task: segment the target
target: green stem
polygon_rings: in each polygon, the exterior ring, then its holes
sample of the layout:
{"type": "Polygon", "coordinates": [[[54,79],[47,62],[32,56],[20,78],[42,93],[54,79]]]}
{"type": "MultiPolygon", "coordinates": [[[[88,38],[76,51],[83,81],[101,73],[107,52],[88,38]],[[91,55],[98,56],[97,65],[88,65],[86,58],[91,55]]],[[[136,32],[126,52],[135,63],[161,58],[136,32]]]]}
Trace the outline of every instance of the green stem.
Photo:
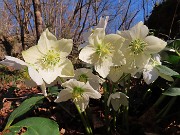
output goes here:
{"type": "Polygon", "coordinates": [[[84,126],[87,133],[87,135],[93,135],[91,127],[88,126],[90,125],[88,125],[86,120],[85,119],[85,118],[82,113],[80,109],[80,107],[75,104],[76,107],[80,116],[84,126]]]}
{"type": "Polygon", "coordinates": [[[107,89],[108,89],[107,86],[108,88],[107,82],[103,84],[104,94],[104,101],[105,115],[105,125],[107,130],[107,134],[111,133],[110,132],[109,120],[109,116],[108,118],[109,114],[109,107],[107,105],[108,97],[109,95],[107,89]]]}
{"type": "Polygon", "coordinates": [[[84,113],[84,116],[88,126],[91,133],[92,133],[92,131],[89,120],[87,116],[87,115],[86,111],[82,112],[84,113]]]}
{"type": "Polygon", "coordinates": [[[113,127],[116,132],[116,111],[113,110],[113,127]]]}

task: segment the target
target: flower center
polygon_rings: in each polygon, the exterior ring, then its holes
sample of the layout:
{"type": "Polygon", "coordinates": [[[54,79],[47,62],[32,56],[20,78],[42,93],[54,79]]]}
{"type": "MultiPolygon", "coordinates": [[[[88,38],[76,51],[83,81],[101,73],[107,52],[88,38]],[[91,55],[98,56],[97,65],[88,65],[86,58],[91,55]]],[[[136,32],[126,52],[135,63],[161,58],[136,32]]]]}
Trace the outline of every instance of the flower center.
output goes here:
{"type": "Polygon", "coordinates": [[[77,99],[78,101],[79,97],[80,99],[84,91],[81,87],[74,87],[73,90],[73,97],[76,101],[77,99]]]}
{"type": "Polygon", "coordinates": [[[106,44],[99,44],[96,49],[96,53],[100,56],[98,57],[102,57],[106,55],[110,55],[112,53],[112,49],[113,49],[111,45],[110,44],[110,43],[106,44]]]}
{"type": "Polygon", "coordinates": [[[81,74],[79,77],[79,81],[86,83],[88,80],[88,76],[85,74],[81,74]]]}
{"type": "Polygon", "coordinates": [[[142,51],[143,53],[144,47],[148,44],[143,41],[139,39],[137,39],[132,41],[131,42],[129,46],[132,52],[137,55],[141,53],[142,51]]]}
{"type": "Polygon", "coordinates": [[[52,68],[57,65],[60,61],[60,53],[53,50],[49,50],[46,55],[45,54],[41,60],[41,63],[43,68],[52,68]]]}

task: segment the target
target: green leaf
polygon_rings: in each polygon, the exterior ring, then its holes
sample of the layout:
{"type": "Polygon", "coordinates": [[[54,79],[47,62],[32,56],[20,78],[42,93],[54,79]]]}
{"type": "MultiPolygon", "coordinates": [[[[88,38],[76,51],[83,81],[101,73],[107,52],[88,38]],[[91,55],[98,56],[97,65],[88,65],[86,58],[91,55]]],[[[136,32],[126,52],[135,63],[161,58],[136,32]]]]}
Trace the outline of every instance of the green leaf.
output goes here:
{"type": "Polygon", "coordinates": [[[174,64],[178,64],[180,60],[180,57],[175,55],[169,55],[167,60],[171,63],[174,64]]]}
{"type": "Polygon", "coordinates": [[[166,91],[163,93],[162,92],[163,95],[174,96],[180,96],[180,88],[174,87],[175,88],[170,88],[166,91]]]}
{"type": "Polygon", "coordinates": [[[172,40],[168,43],[167,47],[174,49],[177,55],[178,54],[180,57],[180,39],[174,39],[176,40],[172,40]]]}
{"type": "Polygon", "coordinates": [[[171,69],[163,65],[156,65],[155,67],[160,73],[171,76],[178,75],[180,74],[171,69]]]}
{"type": "Polygon", "coordinates": [[[48,90],[48,92],[54,94],[58,93],[60,89],[59,90],[57,86],[52,86],[54,87],[49,87],[48,90]]]}
{"type": "Polygon", "coordinates": [[[19,133],[23,135],[57,135],[61,134],[59,132],[59,125],[54,121],[47,118],[37,117],[32,117],[30,118],[25,119],[21,121],[20,121],[17,123],[8,128],[5,132],[7,132],[3,134],[6,135],[17,135],[17,133],[19,133]],[[23,133],[20,132],[24,131],[23,132],[23,133]]]}
{"type": "Polygon", "coordinates": [[[180,78],[180,75],[176,75],[173,77],[180,78]]]}
{"type": "Polygon", "coordinates": [[[44,97],[45,96],[36,96],[38,97],[33,97],[25,100],[25,101],[21,103],[21,105],[12,112],[8,119],[8,121],[6,125],[5,129],[9,127],[14,120],[16,118],[22,115],[28,111],[35,105],[36,105],[38,101],[42,100],[44,97]]]}

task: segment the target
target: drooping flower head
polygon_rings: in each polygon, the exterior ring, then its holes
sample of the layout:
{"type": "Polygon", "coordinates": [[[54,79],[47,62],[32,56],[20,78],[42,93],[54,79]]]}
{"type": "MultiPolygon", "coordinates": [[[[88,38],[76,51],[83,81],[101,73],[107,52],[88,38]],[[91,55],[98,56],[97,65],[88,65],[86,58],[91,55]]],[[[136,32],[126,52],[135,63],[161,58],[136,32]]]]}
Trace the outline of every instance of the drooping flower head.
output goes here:
{"type": "Polygon", "coordinates": [[[108,106],[110,106],[110,102],[111,103],[114,110],[117,111],[118,111],[118,110],[121,105],[128,106],[128,98],[124,93],[120,92],[114,92],[116,93],[112,93],[109,97],[107,103],[108,106]]]}
{"type": "Polygon", "coordinates": [[[148,62],[151,57],[151,54],[154,54],[159,52],[164,49],[167,44],[166,42],[154,36],[148,36],[149,31],[147,26],[144,25],[143,22],[140,22],[137,24],[129,30],[122,31],[120,32],[119,30],[118,34],[125,38],[125,43],[124,41],[123,46],[124,50],[123,51],[126,58],[127,64],[127,66],[131,66],[133,68],[141,68],[145,66],[148,62]]]}
{"type": "Polygon", "coordinates": [[[80,108],[82,112],[86,110],[88,103],[89,105],[89,98],[92,98],[97,99],[101,98],[101,94],[97,91],[92,88],[88,82],[86,83],[78,81],[74,79],[70,79],[70,80],[65,82],[65,83],[62,84],[62,87],[66,88],[62,90],[61,90],[59,94],[58,95],[57,100],[56,98],[55,102],[61,102],[66,101],[70,99],[72,99],[75,104],[80,107],[80,108]]]}
{"type": "Polygon", "coordinates": [[[90,64],[93,64],[96,71],[104,78],[109,74],[110,68],[111,66],[116,65],[120,65],[125,64],[125,60],[122,53],[120,49],[122,44],[124,40],[122,37],[116,34],[113,34],[105,35],[105,33],[104,29],[102,29],[98,28],[100,29],[95,29],[93,34],[89,37],[89,41],[87,46],[82,49],[79,55],[79,58],[83,61],[90,64]]]}
{"type": "Polygon", "coordinates": [[[52,33],[51,34],[47,28],[42,34],[38,42],[38,45],[31,47],[27,50],[22,52],[23,57],[26,62],[33,66],[37,69],[39,73],[43,78],[46,83],[49,84],[55,80],[58,76],[63,77],[67,77],[74,76],[74,71],[73,66],[70,60],[66,58],[70,53],[72,49],[72,46],[73,44],[71,39],[65,39],[57,40],[55,36],[52,33]]]}

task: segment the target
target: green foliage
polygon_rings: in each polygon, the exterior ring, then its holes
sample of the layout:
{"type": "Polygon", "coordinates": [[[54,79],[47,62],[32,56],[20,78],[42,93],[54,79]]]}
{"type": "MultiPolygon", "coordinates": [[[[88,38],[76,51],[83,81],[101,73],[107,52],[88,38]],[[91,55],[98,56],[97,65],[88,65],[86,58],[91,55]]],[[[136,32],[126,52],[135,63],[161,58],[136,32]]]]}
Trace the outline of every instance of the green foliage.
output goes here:
{"type": "Polygon", "coordinates": [[[163,65],[157,65],[156,68],[159,72],[166,75],[171,76],[179,75],[180,74],[167,67],[163,65]]]}
{"type": "Polygon", "coordinates": [[[22,103],[21,104],[21,105],[12,112],[8,119],[8,121],[5,128],[6,129],[9,127],[14,120],[15,119],[20,116],[27,112],[28,111],[41,100],[45,97],[43,96],[36,96],[38,97],[34,97],[27,99],[22,103]]]}
{"type": "Polygon", "coordinates": [[[176,87],[172,87],[174,88],[170,88],[163,93],[163,95],[172,96],[180,96],[180,88],[176,87]]]}
{"type": "Polygon", "coordinates": [[[8,132],[3,134],[6,135],[17,135],[17,133],[22,132],[23,132],[23,135],[59,135],[59,127],[57,123],[52,120],[46,118],[38,117],[30,117],[32,118],[28,118],[21,121],[15,124],[8,128],[8,132]],[[24,130],[26,131],[23,131],[24,130]]]}

